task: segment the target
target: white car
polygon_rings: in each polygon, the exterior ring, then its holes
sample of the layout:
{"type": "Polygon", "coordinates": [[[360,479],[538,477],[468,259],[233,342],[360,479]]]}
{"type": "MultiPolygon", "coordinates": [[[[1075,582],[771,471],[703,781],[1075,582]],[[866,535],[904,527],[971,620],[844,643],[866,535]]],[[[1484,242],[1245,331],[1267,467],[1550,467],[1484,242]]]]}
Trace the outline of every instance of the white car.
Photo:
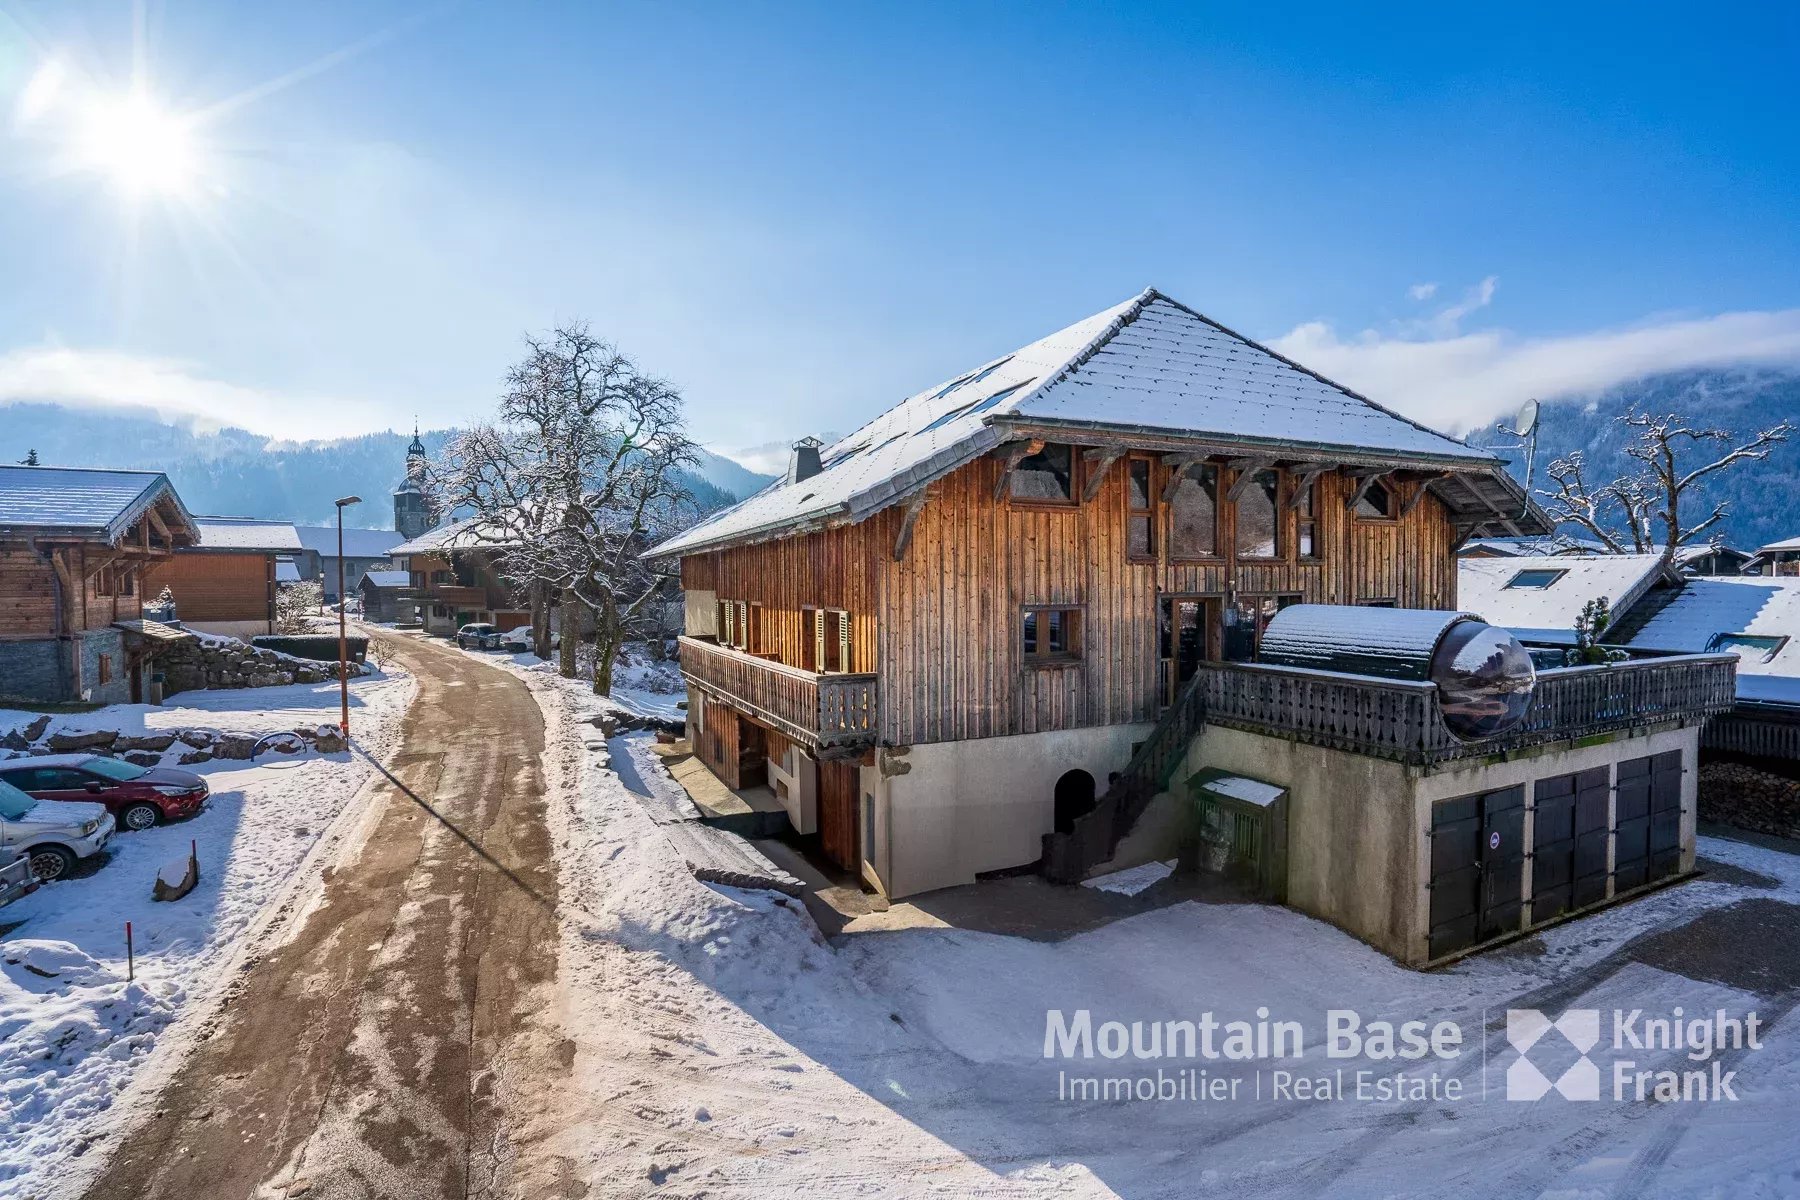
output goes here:
{"type": "Polygon", "coordinates": [[[0,781],[0,856],[8,858],[22,854],[30,863],[33,875],[39,882],[51,882],[66,876],[80,860],[98,854],[115,830],[114,819],[101,803],[37,800],[9,784],[0,781]]]}

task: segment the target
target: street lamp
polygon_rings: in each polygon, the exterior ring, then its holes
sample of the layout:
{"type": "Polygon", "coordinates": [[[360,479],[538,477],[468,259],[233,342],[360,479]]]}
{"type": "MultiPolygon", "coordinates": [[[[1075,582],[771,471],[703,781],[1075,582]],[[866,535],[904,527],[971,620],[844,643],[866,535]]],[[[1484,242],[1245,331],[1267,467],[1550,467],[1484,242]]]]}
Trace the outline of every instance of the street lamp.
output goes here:
{"type": "Polygon", "coordinates": [[[347,743],[349,736],[346,609],[347,602],[344,578],[344,552],[343,529],[344,511],[347,506],[360,503],[362,498],[355,496],[348,496],[335,501],[337,513],[337,549],[339,632],[339,668],[341,712],[340,729],[347,743]]]}

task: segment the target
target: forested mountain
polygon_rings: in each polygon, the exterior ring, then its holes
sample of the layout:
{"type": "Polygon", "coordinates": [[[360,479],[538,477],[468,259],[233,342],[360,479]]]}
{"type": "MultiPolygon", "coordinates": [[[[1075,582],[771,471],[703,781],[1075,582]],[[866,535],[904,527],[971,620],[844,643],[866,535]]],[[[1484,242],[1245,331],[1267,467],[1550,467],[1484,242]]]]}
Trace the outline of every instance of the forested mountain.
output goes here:
{"type": "MultiPolygon", "coordinates": [[[[366,503],[346,510],[349,523],[374,528],[392,528],[391,491],[402,479],[408,435],[387,432],[326,441],[276,441],[235,428],[200,434],[185,425],[164,422],[144,410],[72,408],[49,404],[0,404],[0,463],[18,462],[34,449],[43,465],[159,470],[166,472],[191,512],[289,520],[306,525],[332,521],[336,497],[361,495],[366,503]]],[[[703,509],[709,511],[734,502],[769,481],[730,460],[704,451],[689,483],[703,509]]],[[[453,430],[431,430],[421,434],[429,453],[436,454],[453,430]]]]}
{"type": "MultiPolygon", "coordinates": [[[[1590,464],[1586,475],[1593,484],[1624,474],[1630,464],[1621,451],[1631,434],[1617,419],[1633,409],[1682,414],[1693,427],[1720,427],[1746,438],[1785,419],[1800,427],[1800,374],[1761,370],[1708,370],[1666,375],[1614,388],[1594,396],[1544,403],[1541,416],[1534,488],[1546,485],[1545,468],[1554,459],[1580,449],[1590,464]]],[[[1683,503],[1684,516],[1697,521],[1720,499],[1731,507],[1723,528],[1726,542],[1748,550],[1778,539],[1800,536],[1800,434],[1792,441],[1777,447],[1765,461],[1741,463],[1705,482],[1700,498],[1683,503]]],[[[1468,436],[1472,445],[1497,446],[1517,441],[1490,428],[1468,436]]],[[[1504,451],[1515,460],[1514,474],[1524,476],[1524,451],[1504,451]]],[[[1711,461],[1704,446],[1695,449],[1693,462],[1711,461]]]]}

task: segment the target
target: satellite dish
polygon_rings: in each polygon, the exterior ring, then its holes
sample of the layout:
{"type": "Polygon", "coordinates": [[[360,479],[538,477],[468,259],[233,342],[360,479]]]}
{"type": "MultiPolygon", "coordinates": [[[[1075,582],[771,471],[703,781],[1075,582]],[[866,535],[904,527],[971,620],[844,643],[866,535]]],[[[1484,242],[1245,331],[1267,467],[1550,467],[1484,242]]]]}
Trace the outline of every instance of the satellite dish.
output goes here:
{"type": "Polygon", "coordinates": [[[1514,428],[1517,435],[1523,437],[1530,437],[1539,417],[1540,405],[1536,399],[1530,399],[1520,409],[1514,428]]]}

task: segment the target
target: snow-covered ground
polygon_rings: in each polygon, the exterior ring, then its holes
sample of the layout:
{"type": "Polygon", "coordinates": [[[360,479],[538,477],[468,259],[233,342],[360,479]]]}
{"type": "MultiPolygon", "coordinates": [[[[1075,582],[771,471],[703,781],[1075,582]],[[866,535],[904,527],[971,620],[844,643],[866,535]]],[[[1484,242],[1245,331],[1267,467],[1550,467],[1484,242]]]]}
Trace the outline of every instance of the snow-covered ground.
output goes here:
{"type": "MultiPolygon", "coordinates": [[[[589,748],[595,703],[582,686],[499,662],[529,679],[552,719],[553,836],[561,849],[563,932],[561,1023],[576,1047],[574,1085],[559,1101],[554,1149],[577,1162],[594,1195],[839,1196],[1767,1196],[1800,1195],[1800,1021],[1800,928],[1800,857],[1731,840],[1702,839],[1702,854],[1728,868],[1431,974],[1408,970],[1331,927],[1282,907],[1184,902],[1058,940],[1031,940],[950,927],[853,934],[827,945],[801,906],[778,895],[707,886],[692,879],[631,792],[649,760],[589,748]],[[1628,1056],[1643,1068],[1708,1069],[1676,1050],[1617,1051],[1610,1040],[1614,1009],[1649,1016],[1759,1013],[1762,1048],[1724,1054],[1739,1100],[1710,1103],[1612,1098],[1612,1064],[1628,1056]],[[1047,1059],[1049,1012],[1108,1021],[1282,1020],[1303,1028],[1299,1059],[1047,1059]],[[1507,1009],[1602,1010],[1608,1039],[1592,1052],[1606,1093],[1596,1102],[1505,1100],[1507,1070],[1521,1058],[1507,1043],[1507,1009]],[[1324,1057],[1328,1012],[1352,1011],[1360,1021],[1451,1023],[1461,1040],[1452,1057],[1414,1061],[1324,1057]],[[1158,1071],[1238,1093],[1215,1099],[1073,1098],[1074,1079],[1144,1078],[1158,1071]],[[1296,1096],[1296,1077],[1332,1081],[1342,1066],[1346,1088],[1326,1098],[1296,1096]],[[1358,1098],[1359,1071],[1373,1090],[1403,1067],[1409,1080],[1392,1099],[1358,1098]]],[[[1557,1033],[1532,1053],[1553,1079],[1575,1058],[1557,1033]]]]}
{"type": "MultiPolygon", "coordinates": [[[[151,1060],[160,1040],[177,1044],[190,1022],[170,1026],[215,993],[272,902],[279,898],[372,771],[366,758],[348,752],[246,763],[217,761],[189,768],[207,777],[212,797],[193,820],[114,836],[105,865],[0,908],[0,1171],[0,1197],[46,1196],[67,1159],[84,1154],[109,1129],[109,1115],[120,1095],[145,1073],[166,1076],[179,1045],[151,1060]],[[188,854],[191,842],[197,849],[201,881],[192,893],[173,903],[153,903],[150,891],[161,867],[188,854]],[[133,923],[136,982],[127,983],[125,922],[133,923]]],[[[333,683],[261,689],[180,693],[165,706],[123,705],[53,719],[50,732],[109,729],[127,733],[203,727],[224,732],[264,732],[337,722],[339,688],[333,683]]],[[[392,673],[352,681],[352,727],[359,745],[379,757],[391,750],[413,689],[411,677],[392,673]]],[[[29,724],[34,714],[0,709],[0,733],[29,724]]],[[[178,743],[164,758],[171,766],[184,746],[178,743]]]]}

